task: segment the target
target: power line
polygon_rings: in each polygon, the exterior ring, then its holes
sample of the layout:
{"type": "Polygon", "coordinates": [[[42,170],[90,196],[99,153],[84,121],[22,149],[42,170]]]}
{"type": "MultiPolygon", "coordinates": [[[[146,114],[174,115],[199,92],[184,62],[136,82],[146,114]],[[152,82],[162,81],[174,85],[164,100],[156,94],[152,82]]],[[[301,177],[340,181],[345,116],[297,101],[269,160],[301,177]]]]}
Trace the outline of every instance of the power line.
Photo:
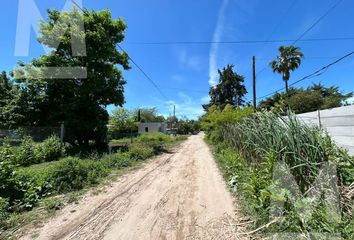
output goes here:
{"type": "MultiPolygon", "coordinates": [[[[322,15],[308,28],[299,36],[296,40],[292,41],[291,45],[295,45],[296,43],[301,41],[302,42],[307,41],[302,39],[308,32],[309,32],[318,24],[326,17],[330,14],[329,13],[333,11],[343,0],[339,0],[333,5],[322,15]]],[[[259,71],[258,71],[256,75],[258,76],[266,70],[268,66],[266,65],[259,71]]]]}
{"type": "MultiPolygon", "coordinates": [[[[284,13],[276,25],[271,33],[266,40],[269,41],[272,37],[277,31],[279,27],[283,24],[284,20],[288,15],[297,2],[299,0],[294,0],[289,6],[287,10],[284,13]]],[[[262,52],[265,47],[269,42],[266,42],[262,48],[262,52]]]]}
{"type": "Polygon", "coordinates": [[[204,93],[206,92],[201,90],[196,89],[182,88],[171,87],[163,86],[160,85],[160,88],[165,89],[176,90],[189,92],[204,93]]]}
{"type": "MultiPolygon", "coordinates": [[[[139,70],[148,80],[157,90],[163,98],[164,98],[168,101],[169,100],[166,96],[158,86],[146,73],[129,55],[128,54],[128,58],[139,70]]],[[[126,52],[119,44],[118,47],[118,48],[123,51],[126,52]]]]}
{"type": "MultiPolygon", "coordinates": [[[[329,64],[310,74],[296,81],[289,85],[289,87],[294,85],[307,79],[317,77],[321,75],[327,71],[330,67],[349,57],[354,54],[354,51],[351,52],[341,57],[335,61],[329,64]]],[[[282,91],[286,88],[282,88],[270,93],[256,99],[262,99],[269,96],[274,94],[280,91],[282,91]]]]}
{"type": "Polygon", "coordinates": [[[309,32],[319,23],[335,9],[343,0],[339,0],[333,5],[322,15],[307,29],[292,43],[292,45],[296,44],[299,41],[309,32]]]}
{"type": "MultiPolygon", "coordinates": [[[[161,90],[158,86],[146,73],[129,55],[130,54],[127,54],[128,58],[139,70],[148,80],[157,90],[163,98],[164,98],[168,101],[169,100],[166,96],[161,90]]],[[[86,11],[73,0],[71,0],[73,4],[77,6],[85,15],[86,11]]],[[[121,51],[126,52],[120,45],[117,45],[118,47],[121,51]]]]}
{"type": "Polygon", "coordinates": [[[86,13],[86,11],[77,3],[73,0],[70,1],[84,13],[86,13]]]}
{"type": "Polygon", "coordinates": [[[135,42],[127,42],[127,44],[140,45],[200,45],[221,44],[252,44],[273,43],[281,43],[298,41],[301,42],[313,42],[334,41],[343,41],[354,40],[354,37],[330,37],[326,38],[319,38],[303,39],[297,40],[299,39],[277,39],[271,40],[273,39],[267,40],[244,40],[222,41],[157,41],[135,42]]]}
{"type": "MultiPolygon", "coordinates": [[[[328,59],[334,59],[339,57],[337,56],[327,56],[329,57],[323,56],[311,56],[309,57],[305,56],[307,57],[302,60],[313,60],[328,59]]],[[[275,58],[266,57],[262,57],[264,58],[257,58],[258,61],[270,61],[274,59],[275,58]]]]}
{"type": "MultiPolygon", "coordinates": [[[[284,15],[282,16],[281,21],[279,21],[275,28],[274,28],[272,32],[267,39],[262,49],[263,52],[264,47],[268,44],[271,38],[283,22],[283,20],[289,13],[295,5],[296,4],[298,0],[294,0],[287,10],[286,11],[284,15]]],[[[257,78],[259,74],[266,70],[267,66],[266,64],[261,70],[256,73],[256,76],[257,78]]],[[[293,42],[291,41],[282,41],[285,42],[293,42]]],[[[315,40],[318,41],[318,40],[319,39],[315,40]]],[[[273,40],[272,43],[274,43],[273,40]]],[[[327,41],[329,40],[324,40],[327,41]]],[[[309,41],[308,39],[307,41],[309,41]]]]}

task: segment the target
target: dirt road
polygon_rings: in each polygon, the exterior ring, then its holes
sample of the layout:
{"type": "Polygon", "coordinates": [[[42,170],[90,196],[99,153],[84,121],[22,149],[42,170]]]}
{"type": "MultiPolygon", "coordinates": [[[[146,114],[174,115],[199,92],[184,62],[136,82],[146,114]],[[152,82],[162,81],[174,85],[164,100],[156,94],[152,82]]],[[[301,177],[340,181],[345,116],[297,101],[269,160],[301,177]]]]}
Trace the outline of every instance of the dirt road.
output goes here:
{"type": "Polygon", "coordinates": [[[32,231],[22,239],[71,239],[75,240],[86,239],[128,240],[151,239],[243,239],[235,236],[242,230],[235,212],[233,199],[228,191],[213,159],[211,152],[203,140],[203,134],[192,136],[171,153],[163,154],[147,163],[144,167],[134,172],[121,177],[104,191],[96,196],[88,194],[77,204],[70,205],[61,210],[54,219],[50,220],[40,228],[32,231]]]}

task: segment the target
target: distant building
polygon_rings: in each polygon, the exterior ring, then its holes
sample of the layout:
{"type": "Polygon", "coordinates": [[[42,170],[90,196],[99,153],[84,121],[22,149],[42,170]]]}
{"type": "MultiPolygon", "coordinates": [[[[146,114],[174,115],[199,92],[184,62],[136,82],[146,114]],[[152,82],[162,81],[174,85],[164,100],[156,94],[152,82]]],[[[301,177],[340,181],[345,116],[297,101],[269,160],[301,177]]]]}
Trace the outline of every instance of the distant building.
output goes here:
{"type": "Polygon", "coordinates": [[[166,130],[168,134],[172,135],[176,135],[178,130],[178,123],[174,122],[168,122],[167,124],[167,128],[166,130]]]}
{"type": "Polygon", "coordinates": [[[162,122],[149,122],[145,123],[139,123],[139,133],[154,132],[168,133],[167,132],[167,124],[162,122]]]}

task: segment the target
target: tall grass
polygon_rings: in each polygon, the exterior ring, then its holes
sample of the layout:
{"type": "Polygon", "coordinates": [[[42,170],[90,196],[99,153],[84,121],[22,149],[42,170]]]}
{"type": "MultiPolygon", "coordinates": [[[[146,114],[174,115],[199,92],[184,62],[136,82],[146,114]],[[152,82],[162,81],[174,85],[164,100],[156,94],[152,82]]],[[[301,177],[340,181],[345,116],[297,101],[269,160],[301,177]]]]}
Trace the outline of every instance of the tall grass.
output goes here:
{"type": "Polygon", "coordinates": [[[275,206],[270,203],[276,201],[284,205],[283,214],[281,220],[268,229],[268,232],[293,232],[306,233],[313,232],[340,233],[344,239],[352,239],[354,232],[353,208],[354,166],[353,159],[343,150],[337,147],[326,132],[315,126],[309,126],[305,124],[290,112],[284,117],[270,112],[261,112],[232,123],[221,126],[216,130],[222,133],[221,141],[216,141],[216,158],[230,186],[243,202],[248,212],[252,212],[259,225],[268,223],[270,213],[275,206]],[[341,219],[332,218],[332,211],[325,207],[326,201],[323,195],[310,203],[313,213],[308,220],[303,221],[301,213],[295,207],[306,205],[306,201],[311,200],[311,192],[321,170],[328,163],[335,166],[338,174],[337,182],[339,187],[340,209],[341,219]],[[273,178],[277,162],[286,163],[300,190],[305,198],[300,199],[284,186],[279,185],[278,180],[273,178]]]}
{"type": "Polygon", "coordinates": [[[320,167],[325,163],[330,161],[340,165],[340,163],[347,163],[353,160],[343,151],[336,147],[329,136],[323,131],[317,127],[307,125],[302,122],[295,115],[290,112],[286,117],[269,112],[255,114],[254,116],[243,119],[241,122],[227,125],[223,130],[223,136],[225,141],[240,152],[243,157],[250,161],[250,164],[258,164],[264,161],[265,158],[271,154],[275,154],[277,160],[284,161],[290,168],[302,192],[306,192],[316,176],[320,167]]]}

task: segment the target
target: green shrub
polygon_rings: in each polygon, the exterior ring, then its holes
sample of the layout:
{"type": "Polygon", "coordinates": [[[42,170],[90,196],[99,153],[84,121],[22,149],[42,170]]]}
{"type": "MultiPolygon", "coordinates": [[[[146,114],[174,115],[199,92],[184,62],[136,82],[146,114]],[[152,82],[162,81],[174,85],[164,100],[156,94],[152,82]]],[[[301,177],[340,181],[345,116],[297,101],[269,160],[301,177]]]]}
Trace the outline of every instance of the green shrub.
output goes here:
{"type": "Polygon", "coordinates": [[[0,148],[0,155],[1,159],[7,159],[13,163],[19,166],[27,167],[31,165],[40,163],[45,162],[56,161],[65,154],[65,150],[63,146],[58,138],[53,136],[40,143],[36,143],[29,137],[25,137],[22,141],[20,145],[16,147],[11,146],[5,141],[0,148]]]}
{"type": "Polygon", "coordinates": [[[53,212],[51,211],[59,210],[63,205],[64,204],[63,199],[55,197],[51,197],[53,198],[48,198],[43,200],[42,204],[48,212],[53,212]]]}
{"type": "Polygon", "coordinates": [[[172,142],[175,140],[173,138],[163,133],[155,132],[157,133],[145,133],[139,136],[135,139],[137,143],[152,144],[162,144],[172,142]]]}
{"type": "Polygon", "coordinates": [[[21,166],[30,166],[31,164],[40,163],[40,162],[36,156],[35,153],[36,144],[34,142],[30,137],[25,137],[22,141],[20,145],[21,146],[16,147],[15,150],[14,162],[17,164],[19,164],[21,166]]]}
{"type": "Polygon", "coordinates": [[[0,228],[1,230],[1,225],[3,225],[3,223],[7,218],[9,215],[9,203],[7,199],[0,197],[0,228]]]}
{"type": "Polygon", "coordinates": [[[128,152],[130,159],[137,160],[144,160],[149,158],[155,155],[153,147],[150,147],[142,145],[138,144],[140,145],[133,145],[130,147],[128,152]]]}
{"type": "Polygon", "coordinates": [[[0,197],[10,200],[14,199],[18,192],[16,188],[16,183],[15,174],[16,176],[15,166],[11,160],[13,159],[13,154],[10,147],[8,146],[4,146],[0,148],[0,197]]]}
{"type": "Polygon", "coordinates": [[[8,186],[8,185],[12,180],[15,173],[15,167],[13,162],[12,161],[14,155],[12,151],[10,146],[5,145],[0,148],[0,192],[8,186]]]}
{"type": "Polygon", "coordinates": [[[55,191],[60,193],[75,190],[79,190],[90,184],[94,184],[98,182],[99,179],[107,175],[108,171],[105,166],[98,161],[86,160],[82,160],[78,158],[70,157],[58,161],[55,165],[50,166],[49,172],[47,176],[47,181],[51,183],[55,191]]]}
{"type": "Polygon", "coordinates": [[[37,160],[37,162],[48,162],[55,161],[59,159],[63,156],[65,155],[65,150],[62,143],[61,143],[59,138],[55,136],[53,136],[36,145],[35,150],[35,156],[37,160]]]}
{"type": "Polygon", "coordinates": [[[120,169],[132,166],[133,165],[133,161],[127,153],[116,153],[106,156],[102,161],[110,168],[115,168],[120,169]]]}
{"type": "Polygon", "coordinates": [[[48,181],[49,173],[49,168],[45,167],[39,169],[25,168],[18,170],[16,174],[16,188],[19,193],[14,200],[12,208],[13,212],[19,212],[25,210],[29,210],[33,208],[37,203],[41,199],[52,194],[53,191],[51,183],[48,181]]]}

